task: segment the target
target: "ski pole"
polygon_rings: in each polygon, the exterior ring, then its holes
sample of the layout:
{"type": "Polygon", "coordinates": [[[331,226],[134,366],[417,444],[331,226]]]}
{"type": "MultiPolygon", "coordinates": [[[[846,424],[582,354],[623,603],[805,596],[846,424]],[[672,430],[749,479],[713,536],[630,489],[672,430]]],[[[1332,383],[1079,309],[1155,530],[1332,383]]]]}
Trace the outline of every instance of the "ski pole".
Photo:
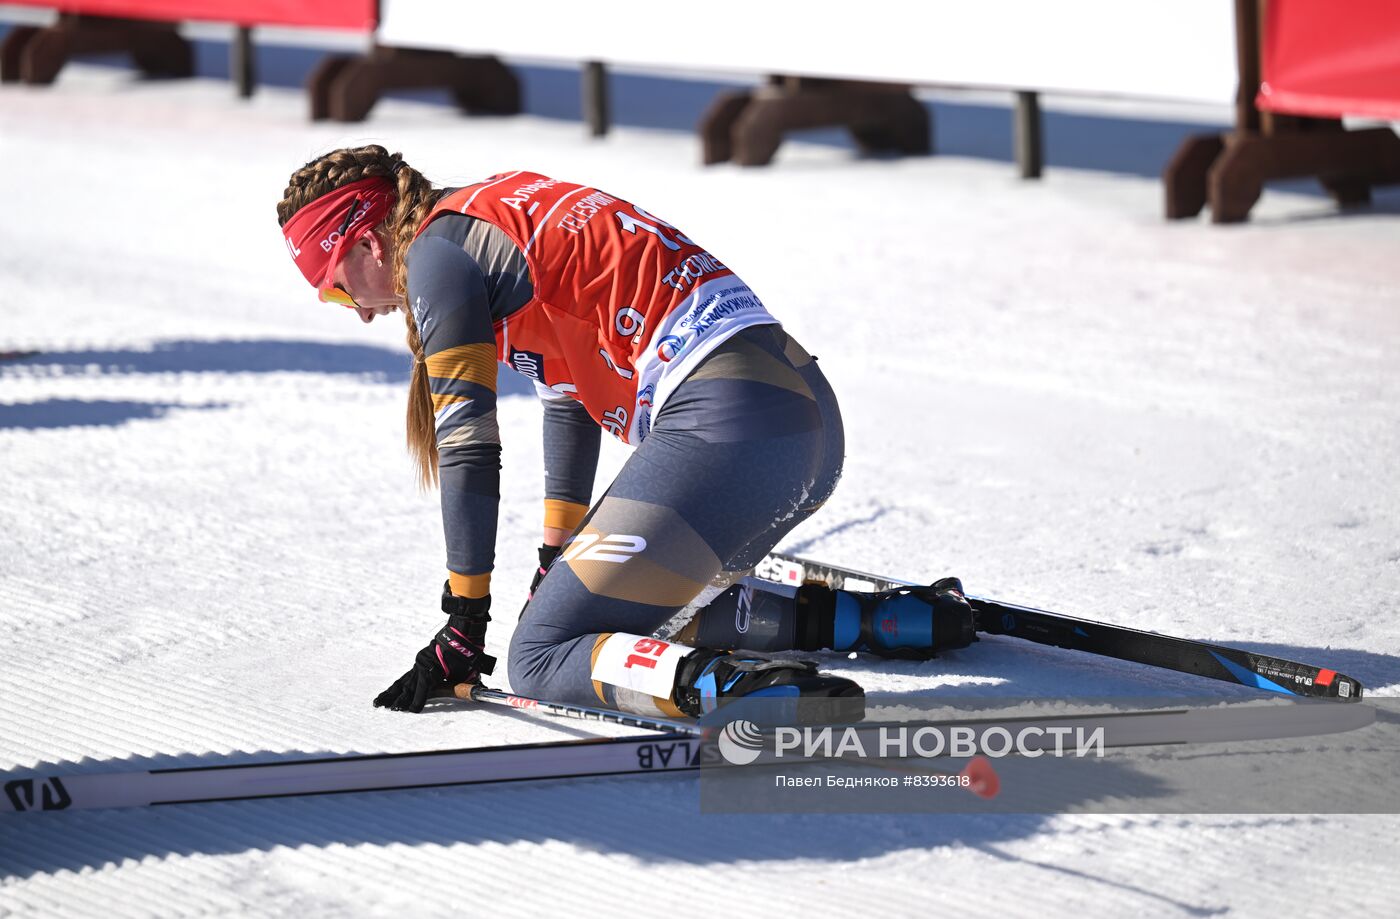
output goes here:
{"type": "MultiPolygon", "coordinates": [[[[698,738],[706,737],[707,731],[699,725],[672,719],[652,718],[585,706],[545,701],[492,689],[478,684],[462,683],[436,692],[434,697],[449,698],[506,706],[526,713],[615,724],[672,734],[682,734],[698,738]]],[[[969,781],[965,789],[977,797],[991,798],[999,794],[1000,780],[993,766],[985,756],[977,755],[956,775],[969,781]]],[[[928,770],[908,768],[892,760],[881,759],[868,761],[870,765],[888,771],[906,774],[926,774],[928,770]]]]}
{"type": "Polygon", "coordinates": [[[565,703],[544,701],[489,688],[479,684],[461,683],[438,692],[434,696],[505,706],[530,714],[606,723],[669,734],[680,734],[702,738],[707,731],[697,724],[666,718],[644,716],[604,709],[565,703]]]}

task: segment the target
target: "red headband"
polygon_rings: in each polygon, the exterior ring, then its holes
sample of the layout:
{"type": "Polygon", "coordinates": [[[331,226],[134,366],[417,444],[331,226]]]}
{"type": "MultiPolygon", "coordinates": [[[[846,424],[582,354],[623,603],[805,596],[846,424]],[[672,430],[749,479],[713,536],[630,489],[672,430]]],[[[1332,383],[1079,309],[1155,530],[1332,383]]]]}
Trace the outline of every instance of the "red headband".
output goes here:
{"type": "Polygon", "coordinates": [[[344,246],[354,242],[382,221],[397,200],[395,186],[388,178],[374,177],[344,185],[316,199],[296,212],[283,228],[285,241],[298,268],[309,283],[318,289],[326,285],[344,246]],[[354,204],[353,218],[349,215],[354,204]]]}

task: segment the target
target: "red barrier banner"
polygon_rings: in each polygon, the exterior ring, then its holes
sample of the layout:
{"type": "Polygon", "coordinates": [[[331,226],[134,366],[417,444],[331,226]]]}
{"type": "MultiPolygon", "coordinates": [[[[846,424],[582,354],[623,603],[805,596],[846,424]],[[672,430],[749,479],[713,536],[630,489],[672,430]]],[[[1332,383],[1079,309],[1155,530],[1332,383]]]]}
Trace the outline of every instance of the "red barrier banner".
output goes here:
{"type": "Polygon", "coordinates": [[[174,22],[191,21],[226,22],[244,26],[269,25],[297,26],[371,31],[376,27],[378,18],[378,0],[47,0],[6,0],[14,4],[52,9],[65,13],[174,22]]]}
{"type": "Polygon", "coordinates": [[[1262,81],[1256,102],[1259,108],[1287,114],[1326,117],[1353,115],[1400,120],[1400,4],[1392,0],[1273,0],[1265,5],[1261,64],[1262,81]]]}

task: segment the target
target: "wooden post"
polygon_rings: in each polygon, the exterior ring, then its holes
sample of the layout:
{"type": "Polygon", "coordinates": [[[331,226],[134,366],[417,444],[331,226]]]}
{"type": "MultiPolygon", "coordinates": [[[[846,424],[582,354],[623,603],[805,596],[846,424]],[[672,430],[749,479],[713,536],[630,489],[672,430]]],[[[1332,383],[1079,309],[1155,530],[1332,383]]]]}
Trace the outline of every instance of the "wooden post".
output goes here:
{"type": "Polygon", "coordinates": [[[582,104],[584,119],[592,137],[604,137],[610,128],[610,114],[608,102],[608,80],[605,65],[597,61],[590,61],[585,63],[582,76],[582,104]]]}
{"type": "Polygon", "coordinates": [[[1261,38],[1260,0],[1236,0],[1235,7],[1237,67],[1239,78],[1236,102],[1236,131],[1241,134],[1259,133],[1260,128],[1260,113],[1254,102],[1261,80],[1260,46],[1261,38]]]}
{"type": "Polygon", "coordinates": [[[239,25],[236,28],[234,37],[230,45],[230,74],[236,85],[239,97],[246,99],[253,95],[256,84],[256,77],[251,27],[239,25]]]}
{"type": "Polygon", "coordinates": [[[1019,90],[1015,95],[1014,132],[1015,153],[1021,179],[1041,178],[1043,166],[1042,122],[1037,92],[1019,90]]]}

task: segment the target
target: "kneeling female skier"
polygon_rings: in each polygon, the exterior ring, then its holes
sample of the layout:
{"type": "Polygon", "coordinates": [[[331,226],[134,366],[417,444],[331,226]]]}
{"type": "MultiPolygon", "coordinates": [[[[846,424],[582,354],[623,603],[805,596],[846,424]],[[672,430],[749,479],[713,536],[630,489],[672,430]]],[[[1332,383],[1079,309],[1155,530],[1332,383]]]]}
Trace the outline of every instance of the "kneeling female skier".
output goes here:
{"type": "Polygon", "coordinates": [[[374,704],[417,713],[433,690],[490,673],[495,660],[484,652],[498,512],[500,453],[495,391],[498,360],[532,379],[544,403],[545,534],[532,596],[510,642],[510,676],[515,692],[574,704],[602,704],[633,712],[698,717],[737,697],[796,697],[824,717],[855,720],[863,712],[863,691],[849,679],[819,674],[811,663],[730,655],[723,648],[766,650],[864,649],[927,657],[940,621],[939,648],[967,644],[962,598],[951,588],[871,598],[820,589],[755,598],[752,585],[727,591],[689,628],[711,646],[696,648],[650,636],[719,576],[751,569],[785,534],[828,500],[843,464],[843,429],[836,398],[812,357],[784,330],[734,272],[673,226],[635,205],[592,187],[511,171],[463,188],[440,189],[382,146],[328,152],[293,173],[277,210],[295,264],[324,300],[353,308],[364,322],[404,307],[413,364],[407,437],[424,483],[440,482],[448,571],[441,604],[449,619],[406,672],[374,704]],[[602,498],[589,509],[601,427],[636,449],[602,498]]]}

